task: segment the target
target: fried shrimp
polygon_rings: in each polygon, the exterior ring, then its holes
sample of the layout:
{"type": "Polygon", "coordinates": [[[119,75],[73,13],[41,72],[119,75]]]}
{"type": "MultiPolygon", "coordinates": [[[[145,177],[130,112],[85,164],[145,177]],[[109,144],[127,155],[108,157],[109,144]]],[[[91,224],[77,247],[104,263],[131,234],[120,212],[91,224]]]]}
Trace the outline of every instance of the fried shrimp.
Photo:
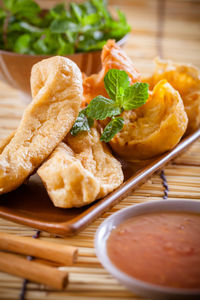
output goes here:
{"type": "Polygon", "coordinates": [[[137,81],[140,81],[141,76],[139,72],[135,68],[132,61],[128,58],[126,54],[113,40],[109,40],[103,48],[101,57],[102,63],[102,70],[97,74],[92,75],[88,77],[83,76],[83,94],[84,98],[83,105],[90,102],[94,98],[99,95],[107,97],[108,96],[104,87],[104,78],[109,69],[117,69],[126,71],[129,77],[131,85],[132,84],[137,81]]]}

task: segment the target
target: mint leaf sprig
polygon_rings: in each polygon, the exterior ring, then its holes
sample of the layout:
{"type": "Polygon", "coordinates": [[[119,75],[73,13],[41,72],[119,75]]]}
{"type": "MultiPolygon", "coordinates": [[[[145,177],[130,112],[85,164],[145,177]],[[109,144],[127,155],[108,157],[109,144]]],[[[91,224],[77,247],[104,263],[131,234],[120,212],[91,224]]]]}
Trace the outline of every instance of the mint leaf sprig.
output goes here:
{"type": "Polygon", "coordinates": [[[67,6],[64,0],[49,10],[44,10],[39,6],[35,0],[2,0],[0,6],[0,48],[9,51],[13,51],[22,54],[41,55],[46,55],[55,54],[62,55],[100,50],[106,43],[108,39],[114,39],[118,41],[126,35],[132,29],[127,22],[125,15],[119,10],[116,11],[117,15],[115,19],[109,11],[108,6],[105,0],[91,0],[81,1],[80,4],[71,1],[67,6]]]}
{"type": "Polygon", "coordinates": [[[80,112],[78,117],[71,130],[71,134],[74,136],[83,131],[90,131],[90,129],[93,125],[95,120],[103,120],[107,118],[111,118],[111,120],[106,126],[100,138],[101,141],[108,142],[120,131],[121,131],[124,125],[124,119],[120,116],[123,111],[128,111],[139,107],[146,103],[148,96],[148,83],[143,83],[137,82],[132,85],[130,85],[128,74],[124,71],[115,69],[110,69],[104,78],[104,85],[107,92],[111,99],[107,98],[100,95],[94,98],[86,108],[80,112]]]}

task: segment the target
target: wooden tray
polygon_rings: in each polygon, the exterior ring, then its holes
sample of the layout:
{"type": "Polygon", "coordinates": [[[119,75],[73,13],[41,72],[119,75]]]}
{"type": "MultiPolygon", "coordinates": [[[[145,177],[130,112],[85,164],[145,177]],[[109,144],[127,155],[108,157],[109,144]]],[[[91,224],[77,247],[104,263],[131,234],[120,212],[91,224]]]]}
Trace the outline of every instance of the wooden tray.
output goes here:
{"type": "Polygon", "coordinates": [[[155,172],[159,170],[185,150],[196,140],[200,137],[200,129],[196,131],[196,132],[182,140],[173,150],[155,159],[150,162],[148,161],[145,166],[141,167],[141,164],[122,162],[125,179],[125,182],[116,190],[104,198],[82,208],[62,209],[54,207],[45,190],[42,183],[37,175],[32,176],[29,180],[28,183],[23,185],[16,190],[0,197],[0,217],[8,219],[12,221],[26,225],[55,234],[63,236],[75,234],[81,230],[106,211],[131,193],[135,189],[144,182],[155,172]]]}

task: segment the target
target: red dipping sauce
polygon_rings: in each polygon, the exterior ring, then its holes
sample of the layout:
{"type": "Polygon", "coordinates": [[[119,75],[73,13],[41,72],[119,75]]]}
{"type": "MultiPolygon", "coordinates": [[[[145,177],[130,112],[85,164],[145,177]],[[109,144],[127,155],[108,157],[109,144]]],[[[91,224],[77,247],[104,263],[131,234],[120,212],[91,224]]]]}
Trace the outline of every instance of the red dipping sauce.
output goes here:
{"type": "Polygon", "coordinates": [[[191,213],[161,212],[163,213],[150,213],[134,217],[124,222],[112,231],[107,241],[107,247],[108,255],[114,265],[127,274],[135,278],[146,282],[168,287],[200,290],[200,215],[191,213]]]}

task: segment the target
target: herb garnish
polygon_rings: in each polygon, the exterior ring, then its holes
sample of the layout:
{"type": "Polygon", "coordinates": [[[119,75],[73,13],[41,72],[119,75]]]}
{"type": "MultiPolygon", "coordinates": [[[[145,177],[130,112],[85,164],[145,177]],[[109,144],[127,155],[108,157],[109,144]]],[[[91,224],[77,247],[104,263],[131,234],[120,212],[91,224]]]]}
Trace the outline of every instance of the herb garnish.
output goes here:
{"type": "Polygon", "coordinates": [[[114,19],[109,12],[105,0],[89,0],[79,4],[73,2],[69,4],[69,8],[67,10],[64,3],[60,3],[53,8],[47,11],[43,11],[35,1],[31,0],[3,0],[3,7],[0,7],[0,48],[5,50],[12,51],[23,54],[56,54],[61,55],[68,54],[72,54],[76,52],[84,52],[102,49],[108,39],[115,39],[117,41],[130,31],[130,27],[127,23],[125,15],[119,10],[117,10],[118,19],[114,19]]]}
{"type": "Polygon", "coordinates": [[[143,83],[137,82],[132,85],[130,85],[128,74],[124,71],[115,69],[110,69],[104,78],[104,82],[105,88],[110,98],[106,98],[100,95],[94,98],[85,109],[80,112],[78,117],[71,130],[71,134],[74,136],[83,131],[90,131],[90,127],[92,127],[94,123],[94,120],[103,120],[109,117],[111,120],[104,129],[100,139],[102,141],[108,142],[123,128],[124,124],[124,119],[119,115],[124,111],[135,109],[145,104],[148,98],[148,83],[143,83]]]}

